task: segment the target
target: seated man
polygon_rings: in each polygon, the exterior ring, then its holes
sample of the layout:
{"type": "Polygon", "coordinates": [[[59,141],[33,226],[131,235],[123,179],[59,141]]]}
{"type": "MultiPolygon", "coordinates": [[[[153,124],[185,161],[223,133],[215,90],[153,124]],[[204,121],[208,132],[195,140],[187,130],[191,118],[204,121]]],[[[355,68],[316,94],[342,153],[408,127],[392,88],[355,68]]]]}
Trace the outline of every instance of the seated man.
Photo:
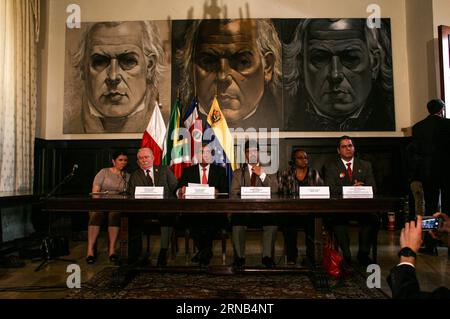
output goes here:
{"type": "MultiPolygon", "coordinates": [[[[273,255],[277,231],[277,223],[274,215],[261,214],[243,215],[237,214],[231,216],[232,234],[232,239],[235,257],[234,266],[239,268],[245,266],[245,238],[247,225],[256,219],[263,225],[263,254],[262,263],[268,268],[273,268],[275,265],[273,255]]],[[[234,171],[232,180],[231,195],[239,195],[242,186],[270,187],[272,193],[278,192],[278,184],[276,174],[266,174],[260,165],[259,160],[259,145],[255,143],[256,146],[251,145],[248,140],[245,144],[245,158],[246,162],[243,167],[234,171]]]]}
{"type": "MultiPolygon", "coordinates": [[[[228,182],[225,168],[215,164],[210,164],[212,160],[211,150],[206,143],[202,147],[202,152],[199,160],[199,164],[188,167],[184,169],[180,180],[178,184],[178,195],[181,199],[184,196],[186,187],[189,183],[206,184],[211,187],[215,187],[217,193],[228,193],[228,182]]],[[[213,238],[219,229],[226,227],[227,221],[226,216],[214,213],[210,215],[192,215],[187,217],[188,222],[191,226],[194,242],[198,249],[198,253],[193,257],[192,261],[197,262],[201,265],[208,265],[213,255],[212,248],[213,238]]]]}
{"type": "MultiPolygon", "coordinates": [[[[128,186],[128,193],[134,196],[136,186],[164,186],[164,196],[169,198],[171,197],[175,197],[175,192],[178,181],[170,169],[164,166],[153,166],[154,158],[152,150],[148,148],[140,148],[137,154],[137,162],[140,168],[131,174],[128,186]]],[[[157,263],[158,266],[165,266],[167,262],[167,249],[168,249],[175,221],[175,215],[159,215],[159,221],[161,225],[161,238],[160,251],[157,263]]],[[[130,219],[130,230],[137,233],[136,234],[137,255],[142,251],[141,227],[142,221],[139,217],[134,217],[130,219]]]]}
{"type": "MultiPolygon", "coordinates": [[[[376,187],[373,175],[371,163],[354,157],[355,149],[352,140],[349,136],[342,136],[339,140],[337,147],[337,151],[339,155],[337,159],[325,165],[324,170],[324,177],[325,185],[329,186],[332,195],[338,195],[342,194],[342,186],[372,186],[375,194],[376,187]]],[[[378,216],[375,214],[366,214],[353,218],[357,219],[360,225],[358,261],[362,265],[366,266],[374,262],[369,258],[370,249],[378,227],[378,216]]],[[[347,226],[350,218],[347,216],[333,217],[331,221],[334,235],[336,236],[339,245],[342,250],[344,259],[349,266],[351,263],[350,240],[347,226]]]]}

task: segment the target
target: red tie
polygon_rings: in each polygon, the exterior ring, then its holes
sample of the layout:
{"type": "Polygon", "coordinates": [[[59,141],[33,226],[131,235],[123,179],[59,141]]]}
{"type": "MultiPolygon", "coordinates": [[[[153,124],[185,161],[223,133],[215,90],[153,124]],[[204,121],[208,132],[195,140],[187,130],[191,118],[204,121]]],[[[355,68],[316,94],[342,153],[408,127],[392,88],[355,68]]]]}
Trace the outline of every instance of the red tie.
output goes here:
{"type": "Polygon", "coordinates": [[[206,168],[202,168],[203,172],[202,177],[202,184],[208,184],[206,173],[206,168]]]}
{"type": "Polygon", "coordinates": [[[347,164],[347,171],[350,182],[352,182],[352,174],[351,163],[347,163],[346,166],[347,164]]]}

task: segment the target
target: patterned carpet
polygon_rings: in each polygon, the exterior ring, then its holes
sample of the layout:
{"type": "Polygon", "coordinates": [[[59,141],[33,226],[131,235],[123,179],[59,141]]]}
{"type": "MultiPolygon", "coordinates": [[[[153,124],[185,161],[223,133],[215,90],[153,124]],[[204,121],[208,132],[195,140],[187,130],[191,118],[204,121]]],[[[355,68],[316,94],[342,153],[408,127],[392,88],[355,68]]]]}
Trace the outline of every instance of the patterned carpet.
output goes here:
{"type": "Polygon", "coordinates": [[[272,274],[266,275],[256,274],[214,275],[203,273],[196,274],[178,273],[156,273],[142,272],[135,274],[130,274],[125,286],[119,287],[117,279],[124,280],[123,276],[117,276],[117,268],[110,267],[102,270],[90,280],[82,285],[81,289],[72,290],[66,298],[71,299],[199,299],[262,299],[266,298],[273,299],[385,299],[389,298],[380,289],[368,289],[366,285],[366,279],[356,271],[352,271],[345,279],[341,280],[330,279],[331,290],[327,292],[319,292],[315,290],[309,277],[303,274],[272,274]]]}

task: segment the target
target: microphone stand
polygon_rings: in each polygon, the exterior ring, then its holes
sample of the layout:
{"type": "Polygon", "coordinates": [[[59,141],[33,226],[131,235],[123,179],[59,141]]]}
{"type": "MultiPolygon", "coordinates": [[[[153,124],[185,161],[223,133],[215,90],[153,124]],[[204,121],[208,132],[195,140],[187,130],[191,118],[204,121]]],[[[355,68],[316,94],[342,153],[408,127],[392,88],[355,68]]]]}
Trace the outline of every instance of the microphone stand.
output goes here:
{"type": "Polygon", "coordinates": [[[64,179],[53,188],[45,197],[47,199],[55,194],[55,193],[59,188],[67,183],[72,179],[75,174],[75,173],[74,169],[71,173],[64,177],[64,179]]]}
{"type": "MultiPolygon", "coordinates": [[[[51,247],[49,247],[49,243],[55,242],[55,238],[52,234],[51,223],[52,225],[52,212],[49,212],[48,230],[48,234],[42,241],[40,249],[46,251],[46,256],[41,257],[43,258],[42,262],[38,265],[34,271],[37,272],[42,269],[46,266],[52,261],[62,261],[72,263],[76,263],[76,261],[67,259],[59,258],[55,258],[50,252],[51,247]]],[[[48,199],[55,194],[56,191],[62,186],[67,183],[72,179],[75,174],[75,171],[78,166],[74,166],[74,167],[71,173],[64,177],[64,179],[54,187],[51,190],[44,198],[47,200],[48,199]]]]}

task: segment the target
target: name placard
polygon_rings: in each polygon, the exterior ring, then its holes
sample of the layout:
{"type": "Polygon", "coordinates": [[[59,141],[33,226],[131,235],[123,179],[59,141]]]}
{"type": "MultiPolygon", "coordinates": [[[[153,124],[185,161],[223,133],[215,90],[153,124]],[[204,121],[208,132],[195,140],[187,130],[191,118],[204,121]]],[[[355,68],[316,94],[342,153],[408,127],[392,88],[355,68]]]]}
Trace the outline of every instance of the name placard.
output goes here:
{"type": "Polygon", "coordinates": [[[215,197],[215,189],[214,187],[202,186],[187,186],[185,192],[185,198],[188,199],[214,199],[215,197]]]}
{"type": "Polygon", "coordinates": [[[155,187],[136,186],[135,191],[135,198],[142,198],[159,199],[163,199],[164,197],[164,187],[159,186],[155,187]]]}
{"type": "Polygon", "coordinates": [[[373,191],[372,186],[343,186],[343,198],[373,198],[373,191]]]}
{"type": "Polygon", "coordinates": [[[244,199],[270,199],[271,197],[271,191],[270,187],[241,187],[241,198],[244,199]]]}
{"type": "Polygon", "coordinates": [[[328,186],[322,186],[318,187],[314,186],[302,186],[300,187],[299,188],[299,198],[302,199],[329,199],[330,197],[330,190],[328,186]]]}

